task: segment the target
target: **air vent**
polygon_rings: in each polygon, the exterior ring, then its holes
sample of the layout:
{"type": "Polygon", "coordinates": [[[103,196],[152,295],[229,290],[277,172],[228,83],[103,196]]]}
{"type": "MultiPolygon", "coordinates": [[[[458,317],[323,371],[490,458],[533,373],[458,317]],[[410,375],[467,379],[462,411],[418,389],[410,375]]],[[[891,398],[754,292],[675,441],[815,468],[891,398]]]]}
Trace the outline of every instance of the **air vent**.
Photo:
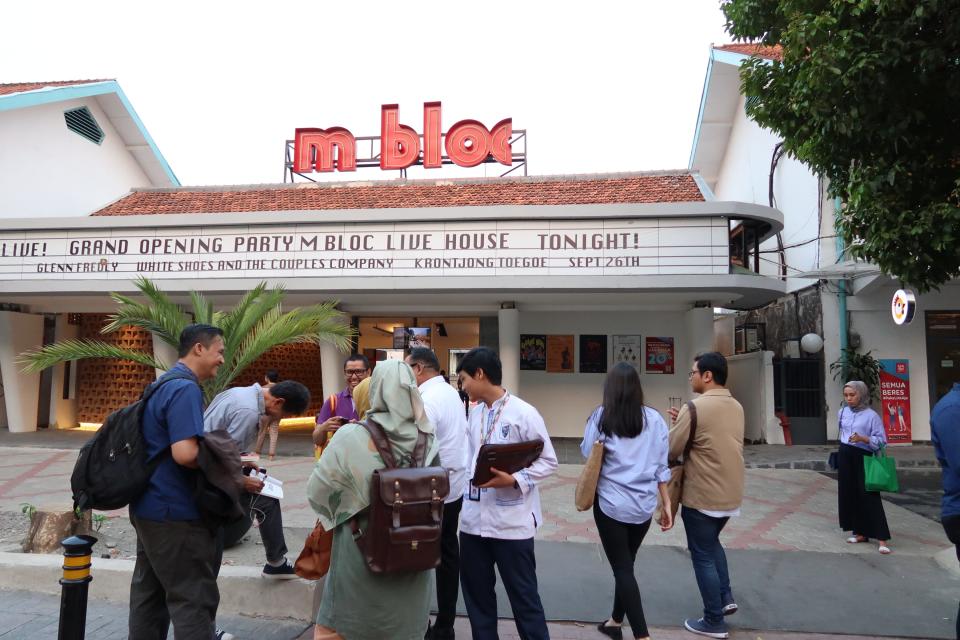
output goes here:
{"type": "Polygon", "coordinates": [[[97,144],[101,144],[105,136],[95,119],[86,106],[64,112],[64,116],[68,129],[89,140],[97,144]]]}

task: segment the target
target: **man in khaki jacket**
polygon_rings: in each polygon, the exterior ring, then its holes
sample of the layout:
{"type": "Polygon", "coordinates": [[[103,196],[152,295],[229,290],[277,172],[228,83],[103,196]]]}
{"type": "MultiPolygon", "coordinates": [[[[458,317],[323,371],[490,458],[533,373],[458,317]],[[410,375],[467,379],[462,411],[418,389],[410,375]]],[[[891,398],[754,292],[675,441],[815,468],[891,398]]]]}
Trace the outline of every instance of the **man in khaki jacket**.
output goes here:
{"type": "MultiPolygon", "coordinates": [[[[744,409],[724,386],[727,378],[727,361],[720,353],[710,352],[697,356],[689,375],[692,391],[701,395],[694,400],[696,426],[689,458],[684,461],[682,504],[682,517],[696,577],[704,607],[703,618],[685,620],[685,628],[695,634],[721,639],[730,637],[723,617],[737,611],[730,584],[726,558],[719,536],[729,518],[740,514],[744,485],[743,441],[744,433],[744,409]]],[[[685,448],[695,419],[685,404],[679,411],[671,409],[674,424],[670,431],[670,460],[680,458],[685,448]]]]}

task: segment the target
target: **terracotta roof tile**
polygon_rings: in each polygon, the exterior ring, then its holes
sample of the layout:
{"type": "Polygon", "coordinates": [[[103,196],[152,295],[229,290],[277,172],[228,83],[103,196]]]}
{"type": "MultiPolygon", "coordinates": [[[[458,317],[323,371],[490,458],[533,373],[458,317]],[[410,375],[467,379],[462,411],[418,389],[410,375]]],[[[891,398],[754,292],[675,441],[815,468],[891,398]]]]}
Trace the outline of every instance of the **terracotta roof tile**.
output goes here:
{"type": "Polygon", "coordinates": [[[395,182],[311,183],[275,185],[137,190],[93,214],[102,216],[316,210],[447,207],[514,205],[548,205],[683,202],[704,201],[703,196],[692,174],[688,172],[561,176],[473,180],[430,180],[395,182]]]}
{"type": "Polygon", "coordinates": [[[715,49],[725,51],[751,56],[757,56],[765,59],[783,61],[783,52],[782,47],[778,45],[773,47],[752,43],[734,43],[714,47],[715,49]]]}
{"type": "Polygon", "coordinates": [[[110,81],[112,79],[91,79],[89,80],[55,81],[0,84],[0,95],[7,95],[17,93],[33,91],[45,88],[81,85],[110,81]]]}

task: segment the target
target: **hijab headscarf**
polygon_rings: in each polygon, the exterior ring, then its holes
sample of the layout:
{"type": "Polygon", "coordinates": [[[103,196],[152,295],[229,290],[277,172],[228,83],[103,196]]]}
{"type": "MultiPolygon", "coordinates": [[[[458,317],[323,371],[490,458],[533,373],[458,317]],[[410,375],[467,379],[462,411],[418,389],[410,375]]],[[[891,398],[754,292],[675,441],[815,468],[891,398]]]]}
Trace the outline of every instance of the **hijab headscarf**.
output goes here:
{"type": "MultiPolygon", "coordinates": [[[[339,428],[315,466],[307,487],[308,499],[325,529],[329,531],[345,522],[369,505],[370,481],[373,471],[384,468],[385,464],[364,427],[359,424],[351,423],[339,428]]],[[[395,458],[400,466],[409,466],[419,431],[427,435],[426,464],[430,464],[438,454],[433,424],[427,419],[414,374],[407,364],[399,360],[387,360],[377,364],[369,383],[370,407],[364,419],[378,423],[385,433],[395,458]]]]}
{"type": "Polygon", "coordinates": [[[358,384],[352,391],[352,396],[355,412],[361,421],[370,408],[370,392],[371,378],[367,377],[358,384]]]}
{"type": "Polygon", "coordinates": [[[864,382],[855,380],[847,382],[844,386],[844,389],[849,388],[856,392],[858,399],[858,404],[850,409],[857,411],[870,407],[870,393],[868,387],[864,382]]]}

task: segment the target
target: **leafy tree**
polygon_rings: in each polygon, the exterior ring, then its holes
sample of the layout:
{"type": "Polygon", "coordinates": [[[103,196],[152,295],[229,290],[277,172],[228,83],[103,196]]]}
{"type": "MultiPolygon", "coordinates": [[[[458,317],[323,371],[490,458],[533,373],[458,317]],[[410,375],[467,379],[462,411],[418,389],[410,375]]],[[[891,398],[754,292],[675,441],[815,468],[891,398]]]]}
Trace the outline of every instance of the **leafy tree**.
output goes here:
{"type": "Polygon", "coordinates": [[[950,0],[722,0],[727,30],[735,39],[782,48],[782,60],[769,61],[754,57],[742,64],[741,77],[749,117],[782,136],[787,151],[829,180],[830,195],[845,201],[837,229],[857,256],[870,260],[886,272],[924,292],[960,275],[960,68],[960,1],[950,0]]]}
{"type": "MultiPolygon", "coordinates": [[[[100,331],[105,335],[126,326],[138,327],[150,331],[176,350],[182,328],[193,322],[219,326],[224,332],[224,362],[215,378],[204,383],[204,394],[208,402],[262,355],[273,347],[284,344],[329,342],[346,351],[354,332],[352,328],[340,321],[341,313],[335,309],[335,303],[325,303],[283,312],[281,305],[284,295],[282,287],[268,289],[265,283],[261,283],[245,294],[233,308],[225,311],[215,311],[212,303],[196,290],[190,293],[191,304],[188,310],[173,301],[150,280],[142,277],[134,283],[146,299],[146,303],[118,293],[109,294],[119,307],[100,331]]],[[[162,370],[173,364],[156,360],[153,354],[119,347],[100,340],[73,339],[61,341],[20,355],[26,372],[37,372],[59,363],[89,358],[113,358],[131,361],[162,370]]]]}

